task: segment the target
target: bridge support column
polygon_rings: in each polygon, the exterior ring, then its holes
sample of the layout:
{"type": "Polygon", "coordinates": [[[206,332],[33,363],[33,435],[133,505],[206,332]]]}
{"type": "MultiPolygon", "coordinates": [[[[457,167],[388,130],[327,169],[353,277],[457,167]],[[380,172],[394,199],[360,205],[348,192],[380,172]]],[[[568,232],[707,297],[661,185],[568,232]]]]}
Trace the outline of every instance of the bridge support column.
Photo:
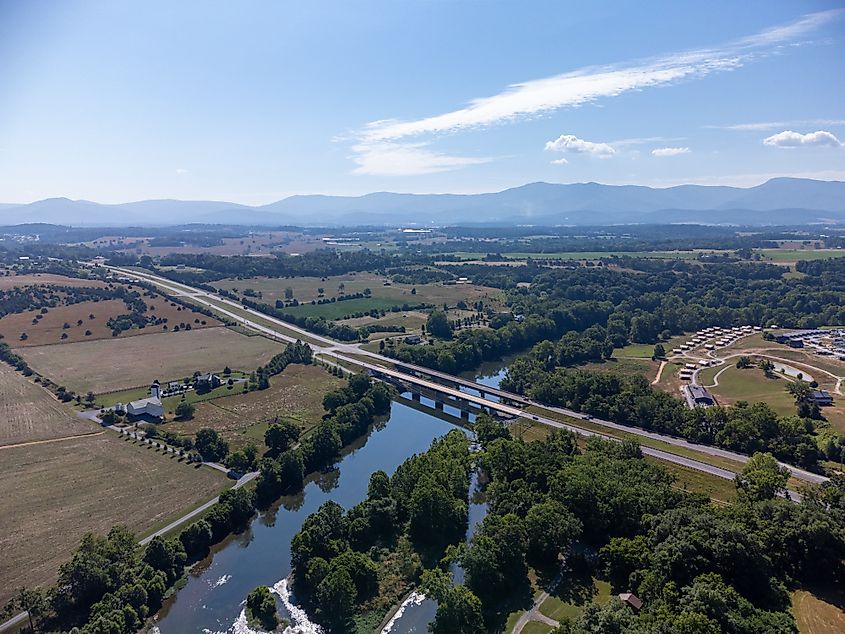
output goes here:
{"type": "Polygon", "coordinates": [[[416,392],[412,392],[411,395],[413,401],[419,402],[421,398],[421,397],[420,393],[416,392]]]}
{"type": "Polygon", "coordinates": [[[438,400],[436,400],[435,403],[435,409],[443,411],[442,410],[444,409],[444,405],[442,401],[438,400]]]}
{"type": "Polygon", "coordinates": [[[470,412],[468,410],[464,409],[462,409],[461,412],[461,418],[468,420],[470,416],[470,412]]]}

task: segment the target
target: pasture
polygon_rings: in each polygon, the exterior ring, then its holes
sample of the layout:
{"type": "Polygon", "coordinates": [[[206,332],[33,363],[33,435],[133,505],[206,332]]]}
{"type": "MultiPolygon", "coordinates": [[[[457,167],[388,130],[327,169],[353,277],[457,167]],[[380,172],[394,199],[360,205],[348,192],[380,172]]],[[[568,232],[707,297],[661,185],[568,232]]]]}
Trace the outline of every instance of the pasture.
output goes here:
{"type": "Polygon", "coordinates": [[[60,402],[48,391],[22,375],[6,364],[0,362],[0,446],[28,442],[75,436],[94,432],[99,429],[93,422],[77,417],[71,407],[60,402]]]}
{"type": "Polygon", "coordinates": [[[31,273],[31,274],[0,276],[0,290],[5,290],[16,287],[24,287],[36,285],[52,285],[78,287],[92,287],[105,288],[107,284],[99,280],[94,280],[75,278],[55,274],[43,273],[31,273]]]}
{"type": "Polygon", "coordinates": [[[196,468],[145,445],[136,445],[110,432],[103,431],[95,435],[42,444],[0,448],[0,476],[4,483],[4,504],[0,523],[0,605],[4,605],[17,587],[49,584],[54,581],[59,566],[68,558],[86,532],[106,533],[113,525],[120,523],[139,533],[178,517],[188,509],[212,498],[230,485],[224,474],[209,468],[196,468]]]}
{"type": "Polygon", "coordinates": [[[235,394],[197,404],[194,419],[187,421],[173,421],[162,426],[163,430],[186,436],[194,435],[198,430],[207,427],[216,429],[235,450],[253,441],[262,451],[264,445],[264,433],[275,416],[295,422],[305,433],[320,421],[323,414],[322,400],[325,394],[344,385],[345,381],[331,375],[322,368],[312,365],[291,364],[282,373],[271,378],[270,389],[235,394]]]}
{"type": "MultiPolygon", "coordinates": [[[[49,308],[43,315],[40,309],[6,315],[0,319],[0,332],[8,343],[16,347],[24,347],[60,343],[69,343],[108,338],[112,338],[112,329],[106,324],[110,318],[130,313],[123,300],[112,299],[95,302],[91,301],[49,308]],[[26,340],[21,340],[21,333],[26,333],[26,340]]],[[[143,298],[148,307],[146,315],[167,320],[166,324],[169,330],[178,325],[190,325],[192,329],[206,328],[222,325],[219,321],[169,301],[161,296],[143,298]]],[[[163,331],[164,326],[148,326],[144,328],[134,328],[121,332],[117,337],[123,337],[163,331]]]]}
{"type": "Polygon", "coordinates": [[[798,261],[802,261],[834,258],[839,257],[845,257],[845,252],[841,249],[807,249],[785,248],[777,248],[775,249],[757,249],[756,251],[762,255],[764,259],[773,263],[784,264],[794,263],[798,261]]]}
{"type": "Polygon", "coordinates": [[[193,374],[195,370],[220,372],[226,364],[232,368],[250,371],[263,364],[283,349],[281,345],[263,337],[249,337],[223,327],[176,332],[162,332],[140,336],[21,348],[16,350],[34,370],[68,389],[85,394],[88,390],[100,393],[150,385],[153,380],[176,380],[193,374]]]}
{"type": "MultiPolygon", "coordinates": [[[[440,283],[418,284],[391,283],[388,278],[370,273],[353,273],[351,274],[322,278],[316,277],[274,278],[225,279],[213,283],[219,288],[237,292],[242,298],[248,288],[260,297],[260,301],[272,305],[278,300],[285,300],[285,289],[291,289],[300,306],[285,308],[289,312],[316,310],[326,310],[338,317],[375,308],[388,308],[396,305],[426,303],[441,307],[444,303],[453,306],[462,301],[470,304],[482,298],[486,304],[498,305],[502,295],[498,289],[472,284],[462,284],[448,285],[440,283]],[[330,298],[362,292],[366,289],[370,289],[373,298],[361,300],[348,300],[331,304],[312,306],[310,302],[321,298],[320,289],[323,289],[322,298],[330,298]],[[358,307],[355,302],[362,302],[358,307]]],[[[313,313],[299,312],[304,315],[313,313]]]]}

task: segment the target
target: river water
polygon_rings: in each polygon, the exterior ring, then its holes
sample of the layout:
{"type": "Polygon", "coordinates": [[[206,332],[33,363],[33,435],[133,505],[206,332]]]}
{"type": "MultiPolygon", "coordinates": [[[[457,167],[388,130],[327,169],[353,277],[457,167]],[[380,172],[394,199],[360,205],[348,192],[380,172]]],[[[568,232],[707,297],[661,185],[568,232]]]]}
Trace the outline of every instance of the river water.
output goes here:
{"type": "MultiPolygon", "coordinates": [[[[211,554],[193,568],[184,587],[166,602],[158,616],[156,630],[162,634],[178,634],[190,632],[246,634],[250,632],[243,615],[243,604],[248,593],[258,585],[268,585],[276,592],[280,608],[293,625],[286,630],[288,634],[308,634],[317,631],[291,603],[285,580],[290,573],[290,542],[306,517],[330,499],[348,509],[365,498],[370,474],[379,469],[391,474],[410,455],[427,450],[434,439],[455,428],[454,424],[410,406],[394,402],[387,422],[378,426],[367,436],[346,450],[334,470],[309,479],[300,495],[283,498],[277,505],[256,517],[245,532],[230,537],[213,548],[211,554]]],[[[390,626],[390,634],[407,634],[426,631],[436,609],[434,601],[420,599],[406,606],[390,626]]],[[[474,476],[469,507],[470,529],[486,514],[486,505],[478,498],[474,476]]],[[[500,367],[486,367],[473,377],[488,385],[497,385],[503,373],[500,367]]],[[[444,413],[458,417],[460,413],[446,405],[444,413]]],[[[453,573],[459,582],[462,578],[462,571],[455,566],[453,573]]],[[[422,404],[434,405],[423,396],[422,404]]]]}

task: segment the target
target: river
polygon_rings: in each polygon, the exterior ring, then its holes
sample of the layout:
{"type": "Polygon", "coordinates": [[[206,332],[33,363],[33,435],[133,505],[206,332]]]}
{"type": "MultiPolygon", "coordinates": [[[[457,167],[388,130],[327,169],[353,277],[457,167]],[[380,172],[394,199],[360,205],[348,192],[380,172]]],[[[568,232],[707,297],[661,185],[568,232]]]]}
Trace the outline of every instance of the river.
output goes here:
{"type": "MultiPolygon", "coordinates": [[[[209,556],[193,567],[184,586],[165,603],[157,618],[156,629],[162,634],[177,634],[192,632],[244,634],[250,632],[243,616],[243,604],[248,593],[258,585],[269,585],[280,596],[277,602],[295,627],[288,628],[288,634],[314,632],[302,613],[291,606],[284,580],[290,573],[290,542],[306,517],[330,499],[348,508],[365,499],[370,474],[379,469],[391,474],[410,455],[427,450],[432,441],[455,427],[452,423],[405,404],[394,402],[387,422],[377,426],[365,437],[346,450],[332,471],[309,478],[301,494],[283,498],[278,504],[257,516],[243,533],[231,536],[213,548],[209,556]]],[[[433,601],[426,600],[407,607],[393,622],[390,634],[407,634],[425,631],[437,607],[433,601]]],[[[469,507],[471,529],[486,514],[486,505],[476,496],[474,476],[469,507]]],[[[474,377],[488,385],[497,385],[503,373],[501,365],[483,367],[474,377]]],[[[446,406],[445,413],[460,416],[458,411],[446,406]]],[[[462,571],[456,567],[453,572],[458,580],[462,579],[462,571]]]]}

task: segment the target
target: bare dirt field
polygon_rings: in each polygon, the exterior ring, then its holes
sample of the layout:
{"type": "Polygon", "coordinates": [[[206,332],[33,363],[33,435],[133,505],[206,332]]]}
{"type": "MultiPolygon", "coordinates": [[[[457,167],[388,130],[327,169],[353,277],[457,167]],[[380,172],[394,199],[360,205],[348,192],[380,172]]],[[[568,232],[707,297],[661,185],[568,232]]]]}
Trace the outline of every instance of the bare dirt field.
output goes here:
{"type": "Polygon", "coordinates": [[[90,421],[78,418],[70,407],[61,403],[49,392],[4,363],[0,363],[0,445],[5,445],[81,435],[97,431],[98,427],[90,421]]]}
{"type": "Polygon", "coordinates": [[[60,275],[43,273],[3,276],[0,277],[0,290],[5,290],[16,287],[23,287],[37,285],[54,285],[78,287],[92,287],[105,288],[107,284],[98,280],[90,280],[68,277],[60,275]]]}
{"type": "Polygon", "coordinates": [[[195,468],[150,448],[122,440],[113,432],[55,442],[0,449],[0,478],[4,482],[3,511],[0,516],[0,605],[4,605],[17,587],[53,583],[59,566],[67,560],[86,532],[106,533],[114,524],[123,523],[135,532],[140,532],[174,519],[188,509],[214,497],[230,483],[223,474],[208,468],[195,468]]]}
{"type": "Polygon", "coordinates": [[[22,348],[15,349],[37,372],[70,389],[84,394],[89,390],[100,393],[148,385],[155,379],[164,380],[180,379],[197,371],[221,371],[226,364],[233,369],[251,371],[263,364],[283,349],[281,345],[259,336],[247,337],[222,326],[188,331],[147,334],[137,336],[22,348]]]}
{"type": "Polygon", "coordinates": [[[271,378],[271,387],[265,390],[239,394],[197,404],[194,418],[189,421],[176,421],[163,425],[163,429],[184,435],[194,435],[200,428],[209,427],[215,429],[229,442],[234,450],[253,441],[259,448],[263,449],[263,434],[275,416],[292,420],[304,430],[308,430],[321,420],[323,414],[322,399],[325,394],[344,385],[345,381],[331,375],[322,368],[312,365],[308,366],[295,364],[289,366],[280,374],[271,378]]]}

